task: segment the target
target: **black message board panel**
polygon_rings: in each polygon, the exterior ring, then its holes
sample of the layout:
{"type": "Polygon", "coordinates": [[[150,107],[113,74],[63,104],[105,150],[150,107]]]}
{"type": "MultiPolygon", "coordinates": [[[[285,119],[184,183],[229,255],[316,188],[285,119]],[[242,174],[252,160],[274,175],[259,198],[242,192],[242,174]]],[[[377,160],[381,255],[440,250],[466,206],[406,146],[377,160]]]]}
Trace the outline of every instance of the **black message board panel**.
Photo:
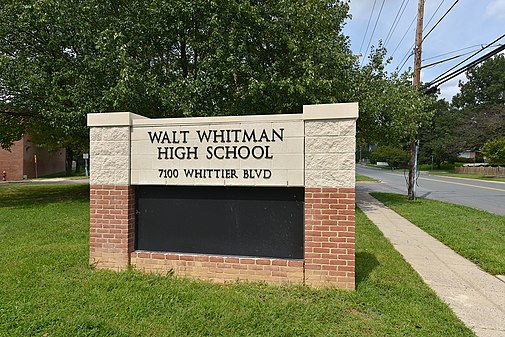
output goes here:
{"type": "Polygon", "coordinates": [[[303,259],[304,187],[216,187],[136,186],[137,212],[136,250],[190,253],[299,259],[303,259]]]}

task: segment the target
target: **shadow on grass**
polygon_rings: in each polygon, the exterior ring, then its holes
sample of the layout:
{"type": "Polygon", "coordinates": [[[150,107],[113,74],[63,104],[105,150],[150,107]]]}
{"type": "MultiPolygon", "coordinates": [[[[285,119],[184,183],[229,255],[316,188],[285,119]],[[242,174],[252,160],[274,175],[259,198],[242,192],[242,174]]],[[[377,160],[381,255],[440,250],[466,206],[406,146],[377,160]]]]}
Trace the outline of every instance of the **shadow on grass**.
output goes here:
{"type": "Polygon", "coordinates": [[[409,201],[407,195],[397,194],[393,193],[373,192],[369,194],[383,203],[383,200],[387,201],[390,205],[403,204],[408,203],[413,204],[416,202],[414,201],[409,201]]]}
{"type": "Polygon", "coordinates": [[[365,252],[357,252],[356,255],[356,286],[367,279],[369,275],[379,264],[374,254],[369,253],[365,252]]]}
{"type": "Polygon", "coordinates": [[[89,185],[85,184],[78,184],[74,185],[9,185],[0,187],[0,208],[5,207],[29,207],[35,204],[39,205],[64,201],[79,200],[84,200],[89,199],[89,185]]]}

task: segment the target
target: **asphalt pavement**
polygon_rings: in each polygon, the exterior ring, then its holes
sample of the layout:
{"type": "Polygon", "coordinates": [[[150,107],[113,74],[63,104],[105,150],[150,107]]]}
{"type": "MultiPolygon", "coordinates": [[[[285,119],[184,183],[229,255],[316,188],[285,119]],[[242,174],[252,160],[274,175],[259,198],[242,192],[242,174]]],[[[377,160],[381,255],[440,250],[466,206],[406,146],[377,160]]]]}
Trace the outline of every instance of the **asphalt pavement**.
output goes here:
{"type": "Polygon", "coordinates": [[[0,186],[5,186],[14,184],[33,185],[37,185],[58,184],[89,184],[89,178],[81,177],[83,178],[73,178],[75,177],[69,178],[64,177],[62,178],[32,179],[23,180],[15,181],[0,181],[0,186]]]}
{"type": "MultiPolygon", "coordinates": [[[[463,205],[483,210],[500,215],[505,215],[505,182],[495,182],[473,179],[430,175],[423,171],[419,176],[416,191],[416,196],[420,197],[463,205]]],[[[368,167],[361,165],[356,165],[356,173],[377,179],[381,182],[378,183],[358,182],[356,186],[358,192],[386,192],[403,194],[407,194],[407,186],[406,181],[408,173],[401,170],[394,171],[368,167]]]]}

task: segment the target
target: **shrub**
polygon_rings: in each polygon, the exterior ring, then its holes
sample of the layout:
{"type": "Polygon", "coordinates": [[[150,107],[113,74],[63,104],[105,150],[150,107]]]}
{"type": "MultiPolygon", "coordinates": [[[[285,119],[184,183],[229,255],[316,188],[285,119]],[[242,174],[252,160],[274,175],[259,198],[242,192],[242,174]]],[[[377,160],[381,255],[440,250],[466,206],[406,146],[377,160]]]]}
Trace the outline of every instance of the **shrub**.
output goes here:
{"type": "Polygon", "coordinates": [[[486,142],[481,152],[489,159],[490,164],[494,165],[505,164],[505,137],[500,137],[502,138],[497,138],[486,142]]]}
{"type": "Polygon", "coordinates": [[[390,167],[395,168],[407,162],[409,157],[407,152],[399,148],[392,146],[381,146],[374,150],[370,157],[372,163],[383,162],[387,162],[390,167]]]}

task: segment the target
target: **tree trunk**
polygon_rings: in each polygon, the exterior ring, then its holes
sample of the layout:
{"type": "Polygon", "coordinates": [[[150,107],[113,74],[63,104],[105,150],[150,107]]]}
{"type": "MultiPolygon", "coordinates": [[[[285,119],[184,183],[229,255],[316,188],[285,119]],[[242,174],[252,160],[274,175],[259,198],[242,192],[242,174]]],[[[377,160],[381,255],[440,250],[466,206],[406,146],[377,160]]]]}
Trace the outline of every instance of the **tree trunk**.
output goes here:
{"type": "Polygon", "coordinates": [[[76,166],[75,173],[79,173],[81,170],[81,161],[82,163],[81,156],[82,158],[81,153],[77,152],[76,161],[76,166]]]}
{"type": "Polygon", "coordinates": [[[66,151],[66,166],[65,164],[66,175],[68,176],[72,175],[72,170],[73,154],[73,150],[69,148],[67,148],[66,151]]]}

